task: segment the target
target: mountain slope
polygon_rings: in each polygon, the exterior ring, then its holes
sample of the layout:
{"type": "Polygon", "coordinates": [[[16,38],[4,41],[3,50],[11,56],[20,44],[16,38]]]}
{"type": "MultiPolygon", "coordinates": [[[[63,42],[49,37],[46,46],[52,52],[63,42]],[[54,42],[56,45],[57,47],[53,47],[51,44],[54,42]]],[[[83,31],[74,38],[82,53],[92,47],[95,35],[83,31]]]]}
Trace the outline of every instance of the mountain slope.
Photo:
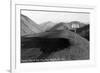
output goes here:
{"type": "Polygon", "coordinates": [[[69,27],[67,23],[61,22],[57,24],[50,29],[49,30],[49,31],[60,30],[64,30],[69,29],[69,27]]]}
{"type": "Polygon", "coordinates": [[[44,32],[45,31],[49,30],[51,28],[55,25],[57,24],[50,21],[47,22],[45,22],[39,25],[43,28],[44,32]]]}
{"type": "Polygon", "coordinates": [[[67,29],[72,30],[73,28],[72,27],[73,23],[75,25],[79,25],[79,29],[80,27],[84,27],[86,24],[87,26],[87,24],[79,22],[80,21],[70,21],[72,22],[64,23],[66,22],[61,22],[53,26],[53,27],[48,30],[50,31],[59,30],[63,30],[67,29]]]}
{"type": "Polygon", "coordinates": [[[42,31],[43,31],[41,27],[29,18],[26,16],[21,14],[21,36],[34,33],[38,33],[42,31]]]}

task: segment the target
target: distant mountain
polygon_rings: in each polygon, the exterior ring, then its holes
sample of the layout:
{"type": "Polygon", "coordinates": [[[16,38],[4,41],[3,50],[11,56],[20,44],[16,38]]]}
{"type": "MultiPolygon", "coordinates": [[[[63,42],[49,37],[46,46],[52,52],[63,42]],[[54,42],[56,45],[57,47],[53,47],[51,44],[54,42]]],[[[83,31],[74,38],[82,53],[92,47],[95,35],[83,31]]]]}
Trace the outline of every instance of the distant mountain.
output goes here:
{"type": "Polygon", "coordinates": [[[48,30],[50,31],[59,30],[63,30],[70,29],[72,27],[67,23],[61,22],[57,24],[50,29],[48,30]]]}
{"type": "Polygon", "coordinates": [[[72,27],[73,23],[75,25],[79,25],[79,28],[86,26],[84,25],[88,25],[89,24],[82,23],[78,21],[72,21],[67,23],[65,22],[61,22],[55,25],[51,28],[50,27],[49,31],[60,30],[66,30],[67,29],[72,30],[73,28],[72,27]]]}
{"type": "Polygon", "coordinates": [[[41,27],[36,23],[30,19],[30,18],[26,16],[21,14],[21,36],[34,33],[38,33],[43,31],[41,27]]]}
{"type": "Polygon", "coordinates": [[[45,22],[39,25],[43,28],[44,31],[46,31],[50,29],[57,24],[50,21],[47,22],[45,22]]]}

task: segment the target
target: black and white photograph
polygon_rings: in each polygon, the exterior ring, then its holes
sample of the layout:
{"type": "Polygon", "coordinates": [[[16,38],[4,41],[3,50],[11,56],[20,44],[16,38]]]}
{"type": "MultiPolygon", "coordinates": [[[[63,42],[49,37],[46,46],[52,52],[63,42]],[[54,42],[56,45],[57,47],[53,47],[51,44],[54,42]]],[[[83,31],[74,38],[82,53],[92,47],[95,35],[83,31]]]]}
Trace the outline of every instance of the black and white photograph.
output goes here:
{"type": "Polygon", "coordinates": [[[48,10],[38,10],[32,9],[34,10],[28,9],[21,9],[20,12],[20,35],[21,43],[20,41],[21,47],[20,45],[21,49],[20,62],[22,63],[26,63],[43,62],[49,62],[66,61],[74,61],[85,60],[89,60],[90,58],[90,22],[90,13],[88,12],[82,12],[66,11],[48,10]]]}

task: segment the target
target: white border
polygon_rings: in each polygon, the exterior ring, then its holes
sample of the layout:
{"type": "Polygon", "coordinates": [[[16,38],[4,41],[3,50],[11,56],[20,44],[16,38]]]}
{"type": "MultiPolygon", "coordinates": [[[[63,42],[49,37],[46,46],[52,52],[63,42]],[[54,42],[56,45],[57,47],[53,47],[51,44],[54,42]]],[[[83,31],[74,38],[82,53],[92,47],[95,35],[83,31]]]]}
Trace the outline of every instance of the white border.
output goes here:
{"type": "Polygon", "coordinates": [[[77,5],[76,8],[72,6],[72,7],[70,6],[66,7],[68,6],[64,7],[47,6],[48,7],[44,6],[28,5],[15,4],[13,5],[12,3],[13,8],[12,6],[12,12],[11,16],[12,14],[11,18],[12,16],[11,20],[12,18],[11,25],[12,23],[11,28],[12,30],[11,31],[12,35],[10,36],[12,37],[11,40],[12,43],[11,46],[12,44],[11,49],[11,72],[18,72],[23,71],[21,72],[30,71],[38,71],[38,70],[42,71],[43,70],[60,69],[73,68],[71,67],[77,68],[81,67],[94,66],[95,64],[95,59],[94,59],[95,57],[94,50],[95,52],[94,47],[95,49],[94,45],[95,43],[94,39],[96,38],[94,38],[95,32],[94,34],[95,30],[95,27],[94,29],[95,25],[93,24],[95,24],[94,20],[95,16],[93,15],[95,15],[95,11],[94,8],[90,7],[92,8],[87,8],[83,7],[85,8],[81,7],[77,8],[77,5]],[[90,43],[90,60],[76,61],[71,61],[57,62],[53,62],[37,63],[25,63],[21,64],[20,61],[20,42],[19,44],[20,40],[20,11],[21,9],[40,10],[40,9],[43,10],[50,10],[65,11],[81,12],[89,12],[90,14],[90,32],[91,30],[90,34],[91,38],[89,39],[91,40],[90,43]]]}

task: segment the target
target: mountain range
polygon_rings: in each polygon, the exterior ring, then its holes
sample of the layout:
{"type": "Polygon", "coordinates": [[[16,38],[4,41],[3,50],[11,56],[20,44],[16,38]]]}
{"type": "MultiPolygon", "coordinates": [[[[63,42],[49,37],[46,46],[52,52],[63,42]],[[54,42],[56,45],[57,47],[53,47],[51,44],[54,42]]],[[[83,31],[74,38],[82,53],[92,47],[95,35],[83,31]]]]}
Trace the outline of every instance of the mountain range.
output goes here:
{"type": "Polygon", "coordinates": [[[86,25],[88,24],[86,24],[78,21],[64,22],[55,23],[51,21],[48,21],[40,24],[38,24],[33,20],[32,20],[28,17],[22,14],[21,15],[21,36],[30,34],[39,33],[47,31],[61,30],[72,30],[73,29],[72,26],[73,24],[77,25],[78,23],[79,27],[79,28],[84,27],[86,25]]]}

